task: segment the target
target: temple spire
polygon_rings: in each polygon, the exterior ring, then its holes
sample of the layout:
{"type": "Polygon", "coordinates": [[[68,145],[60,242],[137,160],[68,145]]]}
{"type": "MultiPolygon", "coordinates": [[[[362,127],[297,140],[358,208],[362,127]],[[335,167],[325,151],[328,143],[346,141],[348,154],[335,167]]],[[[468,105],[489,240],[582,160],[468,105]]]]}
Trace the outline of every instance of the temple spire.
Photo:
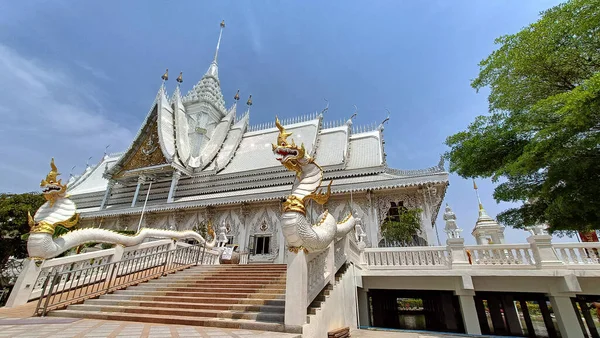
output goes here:
{"type": "Polygon", "coordinates": [[[218,58],[218,54],[220,46],[222,35],[223,29],[225,25],[223,20],[220,24],[220,31],[218,40],[214,57],[213,61],[212,61],[206,74],[207,75],[214,76],[212,77],[218,78],[218,61],[217,63],[218,58]]]}
{"type": "Polygon", "coordinates": [[[213,62],[213,63],[217,64],[218,54],[220,46],[220,44],[222,36],[223,29],[225,26],[224,20],[222,20],[222,21],[220,24],[220,31],[218,40],[214,57],[213,62]]]}
{"type": "Polygon", "coordinates": [[[478,188],[474,179],[473,180],[473,186],[476,193],[477,199],[478,200],[479,210],[483,210],[483,206],[478,192],[478,188]]]}

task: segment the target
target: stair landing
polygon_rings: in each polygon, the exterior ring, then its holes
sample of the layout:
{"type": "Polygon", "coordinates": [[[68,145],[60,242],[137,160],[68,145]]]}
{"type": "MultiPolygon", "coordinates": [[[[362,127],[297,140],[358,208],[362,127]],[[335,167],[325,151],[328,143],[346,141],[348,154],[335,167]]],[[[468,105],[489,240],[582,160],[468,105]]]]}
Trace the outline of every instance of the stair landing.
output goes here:
{"type": "Polygon", "coordinates": [[[67,309],[49,312],[50,316],[110,320],[146,322],[150,323],[188,325],[237,329],[298,333],[303,332],[300,326],[289,327],[284,325],[286,269],[285,265],[264,264],[266,265],[220,265],[195,267],[102,296],[97,299],[88,299],[83,304],[70,305],[67,309]]]}

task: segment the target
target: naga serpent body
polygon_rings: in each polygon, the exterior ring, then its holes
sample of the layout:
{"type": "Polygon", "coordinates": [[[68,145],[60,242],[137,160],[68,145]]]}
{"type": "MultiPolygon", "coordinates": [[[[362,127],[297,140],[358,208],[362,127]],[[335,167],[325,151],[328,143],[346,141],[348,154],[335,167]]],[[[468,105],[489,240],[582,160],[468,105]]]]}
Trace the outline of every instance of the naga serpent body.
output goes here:
{"type": "Polygon", "coordinates": [[[177,231],[143,228],[134,236],[120,234],[106,229],[90,228],[75,230],[67,233],[57,238],[53,238],[55,228],[59,225],[70,228],[76,225],[79,219],[74,202],[69,199],[66,193],[66,186],[56,179],[58,174],[53,158],[50,172],[40,185],[43,189],[43,194],[47,201],[37,210],[34,216],[28,215],[28,219],[31,230],[27,244],[27,248],[30,258],[47,259],[55,257],[69,249],[90,242],[95,242],[115,244],[126,246],[138,245],[148,238],[196,239],[199,243],[204,244],[209,248],[215,247],[216,237],[209,226],[209,232],[213,237],[212,241],[208,242],[199,234],[193,231],[177,231]]]}
{"type": "Polygon", "coordinates": [[[301,249],[307,252],[318,252],[326,249],[335,238],[342,237],[355,227],[355,220],[351,213],[341,222],[337,223],[333,216],[326,210],[319,216],[319,222],[315,225],[311,225],[306,216],[305,202],[311,199],[320,204],[326,203],[331,193],[331,183],[328,185],[326,194],[321,191],[321,185],[323,177],[323,170],[306,154],[304,145],[297,147],[292,139],[292,144],[288,144],[287,139],[291,134],[285,130],[277,118],[276,125],[280,132],[278,137],[277,144],[272,145],[274,154],[281,157],[276,158],[287,168],[296,172],[296,179],[291,193],[283,204],[282,231],[290,250],[296,252],[301,249]]]}

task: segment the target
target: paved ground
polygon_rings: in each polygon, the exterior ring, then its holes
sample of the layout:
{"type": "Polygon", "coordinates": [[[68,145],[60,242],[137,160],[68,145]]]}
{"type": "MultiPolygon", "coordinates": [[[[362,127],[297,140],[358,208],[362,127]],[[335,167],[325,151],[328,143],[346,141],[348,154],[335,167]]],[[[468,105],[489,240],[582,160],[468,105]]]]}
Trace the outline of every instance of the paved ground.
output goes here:
{"type": "Polygon", "coordinates": [[[108,321],[83,319],[72,319],[51,317],[39,318],[34,317],[17,319],[13,318],[0,318],[0,337],[21,338],[54,338],[81,337],[110,338],[116,337],[125,338],[134,338],[147,337],[151,338],[180,337],[235,338],[249,338],[260,337],[283,338],[300,337],[296,334],[291,334],[246,330],[231,330],[218,328],[176,325],[167,325],[131,322],[108,321]]]}
{"type": "MultiPolygon", "coordinates": [[[[35,308],[35,303],[30,303],[10,309],[0,307],[0,338],[69,338],[74,337],[81,338],[85,337],[104,338],[136,338],[147,337],[151,338],[182,337],[229,338],[253,338],[257,337],[284,338],[300,337],[296,334],[290,334],[260,331],[176,325],[152,324],[146,323],[111,321],[84,319],[49,317],[31,317],[35,308]]],[[[442,335],[428,333],[394,332],[363,330],[353,330],[351,337],[356,338],[450,338],[458,336],[442,335]]]]}

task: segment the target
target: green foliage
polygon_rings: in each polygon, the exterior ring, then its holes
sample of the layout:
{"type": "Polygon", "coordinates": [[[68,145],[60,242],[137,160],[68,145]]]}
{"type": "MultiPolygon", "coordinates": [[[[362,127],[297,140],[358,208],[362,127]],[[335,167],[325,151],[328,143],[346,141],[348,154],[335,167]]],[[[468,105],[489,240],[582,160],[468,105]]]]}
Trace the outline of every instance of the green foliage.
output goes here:
{"type": "Polygon", "coordinates": [[[587,230],[599,227],[600,205],[598,194],[600,182],[600,0],[572,0],[542,12],[540,20],[515,34],[500,37],[495,41],[500,47],[480,63],[480,74],[471,84],[476,89],[490,87],[488,115],[477,117],[466,130],[449,137],[445,143],[452,149],[445,155],[450,161],[450,170],[464,177],[491,177],[494,182],[504,179],[494,192],[496,201],[527,202],[520,207],[507,210],[498,215],[500,222],[518,228],[547,222],[551,231],[587,230]]]}
{"type": "Polygon", "coordinates": [[[28,219],[27,215],[29,210],[32,215],[45,201],[44,197],[39,193],[7,194],[0,194],[0,269],[2,269],[11,255],[17,258],[22,258],[27,257],[26,242],[20,237],[29,231],[28,219]]]}
{"type": "Polygon", "coordinates": [[[417,208],[409,209],[404,208],[399,210],[398,214],[387,218],[386,219],[381,226],[381,232],[383,237],[388,241],[393,243],[397,246],[407,246],[412,244],[414,240],[414,236],[418,234],[421,228],[421,217],[422,209],[417,208]]]}

